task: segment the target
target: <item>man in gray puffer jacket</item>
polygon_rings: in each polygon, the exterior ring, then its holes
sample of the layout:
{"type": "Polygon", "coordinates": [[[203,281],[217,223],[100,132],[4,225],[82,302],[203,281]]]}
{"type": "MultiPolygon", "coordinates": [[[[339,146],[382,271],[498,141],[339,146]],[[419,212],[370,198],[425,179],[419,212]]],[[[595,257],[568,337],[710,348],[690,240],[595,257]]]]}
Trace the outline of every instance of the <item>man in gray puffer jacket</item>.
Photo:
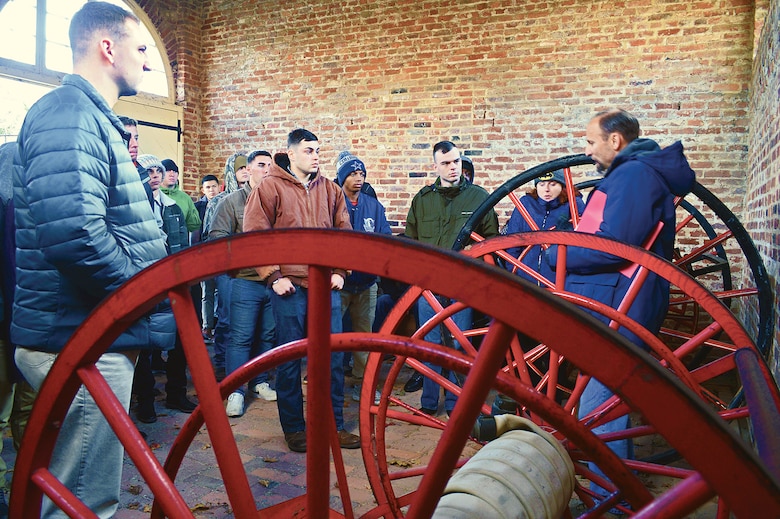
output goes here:
{"type": "MultiPolygon", "coordinates": [[[[103,2],[88,2],[73,16],[69,30],[75,74],[65,76],[61,86],[40,99],[29,111],[20,132],[14,164],[14,197],[17,253],[16,284],[11,333],[17,365],[31,385],[38,390],[58,354],[79,325],[102,300],[137,272],[166,256],[165,241],[156,222],[138,174],[129,156],[123,125],[111,109],[120,96],[134,95],[148,66],[145,41],[137,18],[126,10],[103,2]]],[[[55,477],[99,517],[112,517],[118,506],[124,450],[86,389],[81,386],[62,424],[49,469],[55,477]]],[[[148,315],[129,326],[99,359],[96,365],[126,410],[129,406],[134,366],[138,350],[149,346],[153,319],[148,315]]],[[[65,517],[63,512],[47,498],[43,501],[41,517],[65,517]]]]}

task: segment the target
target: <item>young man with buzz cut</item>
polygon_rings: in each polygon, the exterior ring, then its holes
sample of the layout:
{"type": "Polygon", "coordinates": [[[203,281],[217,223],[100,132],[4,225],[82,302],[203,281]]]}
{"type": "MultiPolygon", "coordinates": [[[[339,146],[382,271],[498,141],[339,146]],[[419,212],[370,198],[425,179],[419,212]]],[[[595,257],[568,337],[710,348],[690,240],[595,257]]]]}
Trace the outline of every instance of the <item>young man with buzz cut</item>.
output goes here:
{"type": "MultiPolygon", "coordinates": [[[[74,73],[64,76],[61,86],[41,98],[28,112],[19,134],[14,164],[14,198],[17,256],[16,285],[11,332],[16,364],[30,385],[39,390],[58,354],[94,308],[132,276],[166,256],[165,239],[159,229],[148,198],[128,150],[129,135],[112,109],[119,97],[136,95],[145,71],[149,70],[146,42],[137,17],[120,7],[104,2],[87,2],[72,16],[69,33],[74,73]]],[[[81,385],[61,424],[49,467],[54,477],[99,518],[112,518],[118,509],[124,449],[87,389],[81,385]]],[[[134,367],[139,350],[149,348],[152,316],[148,315],[129,325],[97,360],[96,366],[125,410],[129,408],[134,367]]],[[[47,498],[43,499],[40,518],[63,517],[67,514],[47,498]]],[[[159,316],[174,330],[172,314],[159,316]]]]}
{"type": "MultiPolygon", "coordinates": [[[[434,170],[438,176],[434,184],[422,188],[413,199],[408,213],[405,233],[407,237],[451,250],[463,225],[488,196],[486,190],[467,181],[462,173],[461,154],[456,145],[449,141],[441,141],[433,146],[434,170]]],[[[434,416],[438,413],[440,386],[426,376],[423,381],[420,412],[434,416]]],[[[426,341],[461,348],[444,326],[436,326],[425,337],[426,341]]],[[[491,210],[474,230],[483,237],[487,238],[498,234],[497,214],[491,210]]],[[[461,330],[471,328],[472,310],[467,308],[451,316],[461,330]]],[[[419,323],[424,323],[434,316],[434,311],[428,302],[421,298],[418,303],[419,323]]],[[[449,415],[454,407],[457,398],[450,392],[445,390],[445,411],[449,415]]],[[[450,303],[446,298],[437,297],[444,307],[450,303]]],[[[443,373],[440,366],[428,365],[439,374],[443,373]]],[[[448,373],[449,380],[458,383],[454,373],[448,373]]],[[[414,381],[413,377],[407,384],[414,381]]]]}
{"type": "MultiPolygon", "coordinates": [[[[270,297],[270,289],[254,268],[240,269],[230,281],[230,336],[226,352],[226,371],[228,375],[242,366],[252,358],[268,351],[275,346],[275,326],[270,297]]],[[[217,208],[210,232],[211,239],[217,239],[243,232],[245,205],[250,194],[268,173],[272,160],[271,154],[264,150],[251,152],[247,157],[249,180],[241,189],[227,195],[217,208]]],[[[268,372],[263,372],[249,382],[249,387],[255,396],[268,401],[277,401],[277,392],[270,387],[268,372]]],[[[243,386],[236,389],[227,399],[226,413],[230,417],[241,417],[244,413],[245,388],[243,386]]]]}
{"type": "MultiPolygon", "coordinates": [[[[276,154],[268,175],[250,195],[245,206],[244,231],[307,227],[351,229],[343,193],[337,184],[320,174],[320,145],[317,136],[305,129],[296,129],[288,134],[287,153],[276,154]]],[[[265,279],[272,292],[271,299],[277,333],[277,344],[281,345],[304,338],[307,313],[308,267],[304,265],[276,265],[258,268],[260,278],[265,279]]],[[[307,445],[301,381],[301,360],[296,360],[278,366],[276,387],[280,420],[288,447],[295,452],[305,452],[307,445]]],[[[356,449],[360,447],[360,438],[344,430],[343,410],[344,392],[343,352],[334,352],[331,356],[331,400],[341,448],[356,449]]],[[[342,329],[339,291],[344,287],[346,271],[334,268],[331,277],[331,331],[338,334],[342,329]]]]}

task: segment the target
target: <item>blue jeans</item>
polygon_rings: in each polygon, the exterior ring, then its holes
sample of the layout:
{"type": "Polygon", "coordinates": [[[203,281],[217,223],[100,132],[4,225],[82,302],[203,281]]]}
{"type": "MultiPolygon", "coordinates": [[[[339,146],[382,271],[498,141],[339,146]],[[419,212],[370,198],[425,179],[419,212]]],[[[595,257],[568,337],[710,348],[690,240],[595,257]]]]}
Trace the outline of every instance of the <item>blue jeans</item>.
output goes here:
{"type": "MultiPolygon", "coordinates": [[[[578,418],[582,418],[613,396],[612,392],[605,386],[593,377],[587,385],[580,399],[578,418]]],[[[629,427],[629,416],[627,414],[591,430],[597,435],[608,433],[623,431],[629,427]]],[[[633,459],[633,443],[631,439],[608,442],[607,446],[618,456],[623,459],[633,459]]],[[[590,489],[606,498],[608,492],[591,482],[590,489]]],[[[588,465],[591,470],[600,475],[605,476],[595,463],[589,462],[588,465]]]]}
{"type": "Polygon", "coordinates": [[[214,330],[214,344],[213,346],[214,356],[213,360],[215,369],[225,367],[225,357],[228,345],[230,342],[230,317],[231,295],[231,284],[232,278],[226,274],[220,274],[215,278],[216,282],[216,314],[217,318],[214,330]]]}
{"type": "MultiPolygon", "coordinates": [[[[301,360],[299,359],[278,365],[276,378],[277,404],[281,425],[285,434],[304,431],[306,427],[303,404],[303,394],[301,384],[301,360]]],[[[277,333],[277,344],[281,345],[304,338],[306,334],[307,304],[307,289],[296,286],[296,293],[282,297],[271,291],[271,298],[277,333]]],[[[336,352],[331,355],[331,398],[337,430],[343,429],[344,384],[343,359],[344,352],[336,352]]],[[[339,292],[331,291],[331,333],[338,333],[342,332],[340,298],[339,292]]]]}
{"type": "Polygon", "coordinates": [[[216,282],[215,278],[210,278],[200,283],[201,287],[201,312],[203,329],[204,328],[211,330],[214,328],[216,319],[215,312],[216,282]]]}
{"type": "MultiPolygon", "coordinates": [[[[421,404],[422,408],[437,410],[439,401],[440,385],[427,377],[423,381],[423,389],[421,397],[421,404]]],[[[451,316],[458,327],[462,330],[470,329],[472,324],[472,310],[468,307],[451,316]]],[[[421,297],[418,301],[418,313],[420,326],[434,316],[434,310],[426,300],[421,297]]],[[[425,335],[425,340],[435,344],[446,344],[442,341],[441,326],[438,325],[425,335]]],[[[457,399],[456,395],[445,390],[445,411],[453,411],[457,399]]],[[[426,362],[425,364],[437,373],[442,375],[442,367],[426,362]]],[[[454,373],[449,371],[447,379],[459,385],[454,373]]],[[[458,350],[464,349],[459,343],[454,342],[458,350]]]]}
{"type": "MultiPolygon", "coordinates": [[[[77,392],[64,420],[51,459],[50,470],[55,477],[90,509],[102,518],[112,517],[118,508],[124,449],[88,391],[82,386],[77,392]]],[[[130,357],[122,353],[105,353],[98,360],[97,367],[116,395],[125,410],[129,408],[135,360],[135,351],[130,357]]],[[[57,354],[21,348],[16,348],[15,359],[18,367],[30,385],[37,391],[54,363],[57,354]]],[[[44,496],[41,518],[64,518],[68,516],[44,496]]]]}
{"type": "MultiPolygon", "coordinates": [[[[226,373],[230,374],[253,358],[270,350],[275,344],[275,322],[270,297],[272,290],[268,288],[264,282],[237,278],[231,281],[231,302],[230,313],[231,317],[230,334],[230,341],[226,354],[226,373]]],[[[249,387],[268,381],[268,372],[263,372],[249,382],[249,387]]],[[[244,386],[237,388],[237,392],[245,394],[244,386]]]]}

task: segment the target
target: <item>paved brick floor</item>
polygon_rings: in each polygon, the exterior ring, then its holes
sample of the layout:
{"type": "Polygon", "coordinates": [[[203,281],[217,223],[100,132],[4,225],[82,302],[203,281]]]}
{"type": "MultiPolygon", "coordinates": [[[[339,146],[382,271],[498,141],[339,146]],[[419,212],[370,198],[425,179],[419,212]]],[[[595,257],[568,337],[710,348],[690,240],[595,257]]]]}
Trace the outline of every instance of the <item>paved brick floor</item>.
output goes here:
{"type": "MultiPolygon", "coordinates": [[[[279,423],[276,403],[247,397],[244,417],[230,419],[234,436],[259,510],[304,494],[306,490],[306,455],[290,452],[285,444],[279,423]]],[[[206,518],[233,518],[232,512],[207,430],[203,427],[195,437],[175,481],[177,488],[196,516],[206,518]]],[[[388,445],[387,456],[389,470],[426,465],[441,433],[437,429],[391,421],[385,431],[388,445]]],[[[123,474],[121,504],[115,519],[133,519],[149,516],[153,499],[151,491],[130,459],[126,458],[123,474]]],[[[175,438],[189,415],[166,409],[162,394],[157,401],[158,421],[154,424],[137,424],[160,461],[164,461],[175,438]]],[[[342,450],[353,510],[357,518],[377,505],[365,471],[361,450],[342,450]]],[[[350,398],[354,379],[347,378],[345,394],[345,429],[357,433],[359,404],[350,398]]],[[[411,372],[405,367],[394,389],[394,396],[412,406],[419,407],[420,392],[405,394],[402,387],[411,372]]],[[[330,483],[331,509],[342,510],[335,473],[331,471],[330,483]]],[[[12,472],[15,455],[10,436],[3,438],[3,456],[12,472]]],[[[399,493],[414,490],[420,478],[410,478],[393,484],[399,493]]],[[[713,504],[689,516],[702,519],[716,516],[713,504]]],[[[664,488],[665,482],[659,480],[650,483],[649,487],[664,488]]],[[[157,387],[162,390],[164,386],[164,376],[159,376],[157,387]]],[[[476,451],[475,445],[467,445],[467,455],[476,451]]],[[[577,510],[577,501],[573,500],[573,508],[577,510]]],[[[446,415],[439,419],[446,421],[446,415]]]]}
{"type": "MultiPolygon", "coordinates": [[[[306,455],[290,452],[285,443],[279,422],[276,404],[247,396],[245,416],[230,419],[235,439],[259,510],[304,494],[306,487],[306,455]]],[[[190,448],[175,483],[182,495],[197,517],[229,518],[233,516],[212,448],[208,433],[204,427],[199,431],[190,448]]],[[[390,453],[391,462],[411,466],[427,461],[438,439],[439,432],[430,428],[404,424],[394,429],[392,438],[405,446],[390,453]],[[399,435],[415,437],[412,442],[405,442],[399,435]]],[[[123,476],[121,507],[115,518],[120,519],[148,518],[153,496],[130,459],[126,458],[123,476]]],[[[157,400],[158,421],[154,424],[138,423],[139,429],[147,435],[147,441],[162,462],[178,432],[189,415],[164,408],[164,395],[157,400]]],[[[352,503],[356,516],[360,516],[376,505],[365,471],[361,451],[342,449],[352,503]]],[[[351,390],[355,380],[347,377],[345,396],[345,429],[358,433],[358,414],[359,404],[351,399],[351,390]]],[[[412,405],[419,406],[419,392],[406,395],[402,388],[407,376],[403,373],[395,390],[397,396],[412,405]]],[[[342,510],[335,473],[331,470],[331,508],[342,510]]],[[[163,389],[164,377],[160,377],[157,387],[163,389]]],[[[407,487],[415,485],[411,480],[407,487]]]]}

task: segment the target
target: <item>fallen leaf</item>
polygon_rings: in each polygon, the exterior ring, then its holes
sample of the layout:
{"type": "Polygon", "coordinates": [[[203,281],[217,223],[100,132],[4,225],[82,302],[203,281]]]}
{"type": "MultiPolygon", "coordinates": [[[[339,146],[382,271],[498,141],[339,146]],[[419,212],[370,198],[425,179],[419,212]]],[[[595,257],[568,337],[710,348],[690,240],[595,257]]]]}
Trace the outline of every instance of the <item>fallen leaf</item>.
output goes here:
{"type": "Polygon", "coordinates": [[[204,444],[201,448],[201,450],[207,450],[211,448],[211,445],[209,444],[204,444]]]}
{"type": "Polygon", "coordinates": [[[270,457],[264,457],[263,460],[264,462],[271,463],[275,463],[279,461],[278,458],[270,457]]]}
{"type": "Polygon", "coordinates": [[[410,461],[404,460],[400,460],[396,459],[394,460],[390,460],[387,464],[402,467],[408,467],[413,466],[414,463],[410,461]]]}
{"type": "Polygon", "coordinates": [[[161,448],[161,444],[154,442],[150,444],[150,449],[152,450],[156,450],[161,448]]]}
{"type": "Polygon", "coordinates": [[[126,508],[132,510],[138,510],[140,507],[140,503],[138,502],[133,502],[127,504],[126,508]]]}
{"type": "Polygon", "coordinates": [[[266,488],[268,488],[269,487],[271,483],[269,480],[265,479],[261,479],[260,478],[259,483],[266,488]]]}
{"type": "Polygon", "coordinates": [[[143,489],[141,485],[130,485],[129,489],[128,487],[128,492],[131,494],[135,495],[139,495],[142,493],[143,489]]]}
{"type": "Polygon", "coordinates": [[[208,510],[212,507],[211,506],[210,504],[198,503],[197,504],[189,509],[193,512],[199,511],[208,510]]]}

